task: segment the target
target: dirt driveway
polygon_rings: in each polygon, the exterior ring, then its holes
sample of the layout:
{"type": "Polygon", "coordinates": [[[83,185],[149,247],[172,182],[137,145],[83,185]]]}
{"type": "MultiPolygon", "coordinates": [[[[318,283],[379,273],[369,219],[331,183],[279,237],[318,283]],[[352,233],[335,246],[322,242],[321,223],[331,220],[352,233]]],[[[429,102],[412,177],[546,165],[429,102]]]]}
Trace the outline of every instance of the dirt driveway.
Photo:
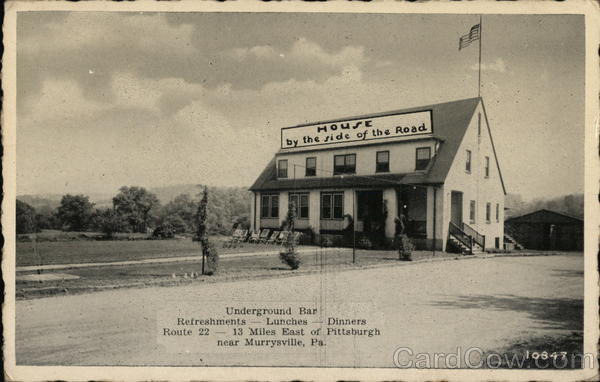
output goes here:
{"type": "Polygon", "coordinates": [[[583,258],[579,255],[542,257],[512,257],[423,263],[409,266],[320,273],[284,278],[173,287],[116,290],[80,295],[17,301],[16,350],[18,365],[276,365],[393,367],[393,353],[399,347],[409,347],[414,352],[456,352],[457,348],[479,347],[484,350],[501,349],[528,338],[543,336],[560,336],[582,330],[583,258]],[[241,348],[212,350],[197,339],[165,339],[161,337],[164,327],[174,326],[178,316],[210,317],[212,307],[220,312],[225,305],[234,307],[255,306],[310,306],[319,308],[319,315],[309,318],[309,324],[333,318],[366,318],[368,327],[379,329],[380,336],[329,336],[325,346],[294,349],[264,348],[241,348]]]}

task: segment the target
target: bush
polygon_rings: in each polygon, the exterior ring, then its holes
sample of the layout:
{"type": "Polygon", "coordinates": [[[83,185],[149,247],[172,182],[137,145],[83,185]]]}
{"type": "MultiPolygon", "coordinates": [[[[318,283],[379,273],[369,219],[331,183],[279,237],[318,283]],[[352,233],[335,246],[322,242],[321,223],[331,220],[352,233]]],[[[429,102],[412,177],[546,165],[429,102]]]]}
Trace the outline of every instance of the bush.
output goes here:
{"type": "Polygon", "coordinates": [[[310,225],[308,229],[304,230],[302,235],[300,237],[299,243],[303,245],[312,245],[317,244],[316,240],[317,236],[314,230],[310,225]]]}
{"type": "Polygon", "coordinates": [[[414,249],[414,244],[410,240],[406,234],[396,235],[396,244],[398,251],[400,260],[408,261],[412,260],[411,254],[414,249]]]}
{"type": "Polygon", "coordinates": [[[366,237],[363,237],[358,241],[357,246],[358,248],[365,249],[372,249],[373,247],[373,245],[371,241],[366,237]]]}
{"type": "Polygon", "coordinates": [[[206,249],[207,270],[206,274],[211,275],[217,272],[218,267],[219,263],[219,257],[218,252],[215,246],[214,245],[209,243],[206,249]]]}
{"type": "Polygon", "coordinates": [[[112,209],[105,209],[101,210],[96,210],[92,219],[92,225],[97,229],[104,233],[106,239],[111,239],[115,233],[124,232],[128,231],[128,224],[125,218],[112,209]]]}
{"type": "Polygon", "coordinates": [[[19,200],[16,200],[16,234],[22,234],[39,232],[39,229],[37,227],[36,217],[36,213],[34,208],[28,204],[19,200]]]}
{"type": "Polygon", "coordinates": [[[298,269],[301,263],[298,254],[294,249],[293,247],[289,247],[279,253],[282,263],[286,264],[293,270],[294,270],[298,269]]]}
{"type": "Polygon", "coordinates": [[[173,227],[168,223],[164,223],[160,225],[152,232],[152,237],[158,239],[169,239],[174,238],[175,233],[173,227]]]}
{"type": "Polygon", "coordinates": [[[322,236],[320,242],[321,247],[331,247],[333,246],[333,242],[332,241],[329,237],[325,236],[322,236]]]}

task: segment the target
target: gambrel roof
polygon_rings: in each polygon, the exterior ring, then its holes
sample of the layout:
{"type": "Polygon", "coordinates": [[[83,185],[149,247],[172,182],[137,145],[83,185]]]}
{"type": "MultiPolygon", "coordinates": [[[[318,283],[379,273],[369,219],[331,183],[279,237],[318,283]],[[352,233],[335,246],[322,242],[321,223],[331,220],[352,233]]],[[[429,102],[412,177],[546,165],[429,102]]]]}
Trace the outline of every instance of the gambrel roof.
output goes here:
{"type": "MultiPolygon", "coordinates": [[[[439,148],[425,172],[418,172],[403,174],[370,175],[367,177],[359,175],[354,175],[293,179],[276,179],[276,159],[272,159],[250,188],[251,191],[271,190],[323,188],[360,186],[365,187],[379,187],[392,184],[440,184],[444,183],[462,141],[479,103],[482,102],[486,123],[489,129],[485,107],[481,98],[477,97],[432,105],[428,105],[372,114],[349,117],[344,119],[359,119],[380,117],[389,115],[431,110],[432,114],[433,138],[437,138],[440,143],[439,148]]],[[[491,132],[488,129],[504,194],[506,192],[492,137],[491,132]]],[[[321,121],[295,126],[296,127],[314,124],[324,124],[339,121],[335,120],[321,121]]],[[[281,149],[278,153],[286,152],[281,149]]]]}

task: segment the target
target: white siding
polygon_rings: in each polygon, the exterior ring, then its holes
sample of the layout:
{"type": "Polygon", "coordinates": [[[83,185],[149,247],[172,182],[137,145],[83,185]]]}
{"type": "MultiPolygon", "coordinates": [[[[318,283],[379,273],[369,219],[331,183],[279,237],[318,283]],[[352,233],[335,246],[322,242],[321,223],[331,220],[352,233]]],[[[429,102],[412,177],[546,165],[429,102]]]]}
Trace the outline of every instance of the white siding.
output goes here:
{"type": "Polygon", "coordinates": [[[316,157],[317,163],[317,170],[316,177],[329,177],[333,176],[333,171],[334,155],[351,154],[356,154],[356,175],[372,175],[376,174],[376,153],[379,151],[390,151],[390,169],[389,173],[410,173],[415,171],[416,153],[416,149],[422,147],[431,147],[432,157],[435,152],[435,140],[431,139],[424,139],[415,141],[373,145],[361,147],[355,147],[328,149],[317,151],[278,154],[276,158],[278,164],[280,160],[288,160],[288,179],[300,179],[305,178],[305,172],[306,158],[311,157],[316,157]]]}
{"type": "Polygon", "coordinates": [[[451,191],[458,191],[463,192],[463,221],[482,234],[486,236],[486,248],[494,248],[494,239],[498,236],[502,247],[504,228],[504,195],[500,178],[493,151],[488,128],[482,108],[480,104],[474,114],[464,138],[458,150],[444,185],[444,197],[445,201],[444,216],[444,240],[446,237],[450,218],[451,196],[451,191]],[[472,224],[469,219],[469,205],[471,200],[476,200],[476,221],[472,224]],[[472,152],[471,173],[466,172],[467,149],[472,152]],[[490,158],[490,169],[489,178],[484,177],[486,155],[490,158]],[[487,202],[491,203],[491,218],[488,224],[485,214],[487,202]],[[481,112],[481,137],[478,136],[478,116],[481,112]],[[500,217],[497,222],[495,215],[496,204],[499,204],[500,217]]]}

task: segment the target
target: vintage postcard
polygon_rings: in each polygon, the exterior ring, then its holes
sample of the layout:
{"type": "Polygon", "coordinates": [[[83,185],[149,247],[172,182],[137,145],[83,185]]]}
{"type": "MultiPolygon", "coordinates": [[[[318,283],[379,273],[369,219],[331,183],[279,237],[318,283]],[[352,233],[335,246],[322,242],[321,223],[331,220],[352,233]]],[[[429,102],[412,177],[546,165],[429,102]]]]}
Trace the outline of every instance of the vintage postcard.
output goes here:
{"type": "Polygon", "coordinates": [[[51,380],[592,380],[598,377],[598,4],[590,1],[552,2],[334,2],[318,4],[301,2],[13,2],[5,4],[2,125],[4,196],[2,203],[4,303],[4,366],[6,379],[18,381],[51,380]]]}

